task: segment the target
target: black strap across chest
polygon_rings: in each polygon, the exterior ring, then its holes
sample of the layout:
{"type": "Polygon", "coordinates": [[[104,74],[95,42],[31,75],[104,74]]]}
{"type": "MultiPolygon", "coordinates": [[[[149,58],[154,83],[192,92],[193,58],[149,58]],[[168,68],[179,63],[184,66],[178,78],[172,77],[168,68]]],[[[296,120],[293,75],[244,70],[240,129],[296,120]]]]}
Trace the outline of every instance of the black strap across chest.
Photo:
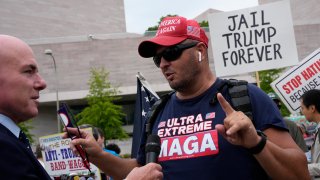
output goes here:
{"type": "MultiPolygon", "coordinates": [[[[238,111],[242,111],[245,114],[252,120],[253,120],[251,103],[250,100],[248,89],[248,82],[243,80],[229,79],[228,80],[224,79],[223,78],[222,82],[217,89],[217,91],[214,96],[210,102],[212,105],[216,103],[217,103],[217,93],[222,92],[224,92],[225,88],[228,88],[228,93],[230,96],[230,103],[234,109],[238,111]]],[[[157,117],[159,113],[164,107],[167,102],[175,91],[173,91],[165,95],[153,105],[148,113],[147,112],[146,134],[148,137],[151,133],[152,135],[152,130],[157,117]]]]}

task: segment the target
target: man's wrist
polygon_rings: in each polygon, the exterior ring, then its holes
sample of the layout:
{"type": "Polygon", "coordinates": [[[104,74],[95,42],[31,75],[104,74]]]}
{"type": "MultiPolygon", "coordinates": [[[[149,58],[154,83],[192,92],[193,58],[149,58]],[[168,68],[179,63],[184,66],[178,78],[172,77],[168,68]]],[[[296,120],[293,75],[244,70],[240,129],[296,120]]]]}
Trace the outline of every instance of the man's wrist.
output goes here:
{"type": "Polygon", "coordinates": [[[264,148],[266,144],[267,138],[267,137],[262,131],[258,130],[257,129],[257,133],[261,138],[257,145],[253,147],[247,149],[251,154],[256,155],[254,154],[259,154],[264,148]]]}

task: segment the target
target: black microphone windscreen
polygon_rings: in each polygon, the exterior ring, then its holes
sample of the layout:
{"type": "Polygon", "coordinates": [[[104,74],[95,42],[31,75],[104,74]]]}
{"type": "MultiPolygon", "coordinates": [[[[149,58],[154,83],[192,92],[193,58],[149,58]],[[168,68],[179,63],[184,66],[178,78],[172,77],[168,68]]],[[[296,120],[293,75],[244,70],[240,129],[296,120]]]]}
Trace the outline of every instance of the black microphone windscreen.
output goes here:
{"type": "Polygon", "coordinates": [[[151,134],[153,135],[149,135],[147,141],[146,148],[146,152],[154,152],[158,154],[160,153],[161,147],[160,137],[157,135],[151,134]]]}

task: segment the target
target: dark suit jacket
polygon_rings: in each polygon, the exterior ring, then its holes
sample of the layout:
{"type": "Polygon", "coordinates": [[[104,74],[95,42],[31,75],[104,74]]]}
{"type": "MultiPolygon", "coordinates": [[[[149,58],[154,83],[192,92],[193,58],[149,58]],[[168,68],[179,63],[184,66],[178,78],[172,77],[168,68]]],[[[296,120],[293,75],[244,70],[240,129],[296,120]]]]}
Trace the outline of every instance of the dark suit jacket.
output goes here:
{"type": "Polygon", "coordinates": [[[13,133],[1,124],[0,125],[0,179],[19,180],[47,180],[51,179],[50,177],[42,166],[31,151],[27,149],[27,147],[21,142],[18,139],[13,133]]]}

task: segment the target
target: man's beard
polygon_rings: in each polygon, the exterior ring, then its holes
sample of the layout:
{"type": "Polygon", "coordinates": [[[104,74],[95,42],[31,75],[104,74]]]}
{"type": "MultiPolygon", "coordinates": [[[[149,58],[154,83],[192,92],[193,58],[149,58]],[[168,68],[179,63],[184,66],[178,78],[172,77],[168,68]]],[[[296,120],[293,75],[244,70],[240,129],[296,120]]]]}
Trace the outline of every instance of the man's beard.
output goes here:
{"type": "Polygon", "coordinates": [[[192,86],[192,82],[191,78],[186,78],[180,81],[175,83],[173,82],[170,83],[169,81],[169,83],[170,87],[176,91],[181,92],[182,92],[191,87],[192,86]]]}

